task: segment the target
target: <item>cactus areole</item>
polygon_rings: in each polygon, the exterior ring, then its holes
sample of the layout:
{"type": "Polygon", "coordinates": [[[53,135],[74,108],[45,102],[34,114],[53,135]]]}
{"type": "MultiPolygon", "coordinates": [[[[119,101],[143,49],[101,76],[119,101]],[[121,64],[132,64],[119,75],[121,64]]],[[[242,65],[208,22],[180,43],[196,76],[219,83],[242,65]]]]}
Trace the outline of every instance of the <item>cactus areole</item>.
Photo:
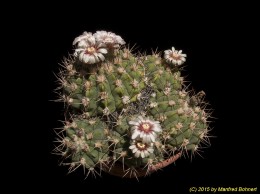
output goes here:
{"type": "Polygon", "coordinates": [[[210,115],[203,100],[205,95],[203,91],[196,94],[185,87],[180,71],[187,55],[173,47],[160,54],[154,52],[150,55],[133,54],[131,50],[124,46],[125,42],[121,37],[111,32],[97,31],[95,34],[85,32],[74,40],[74,54],[64,59],[60,73],[58,75],[60,100],[66,104],[64,125],[57,139],[58,143],[54,151],[62,156],[64,165],[68,165],[69,172],[83,168],[86,175],[101,175],[102,171],[115,175],[125,177],[138,177],[147,175],[174,162],[180,157],[185,154],[191,157],[200,151],[203,145],[209,145],[208,134],[209,129],[208,120],[210,115]]]}

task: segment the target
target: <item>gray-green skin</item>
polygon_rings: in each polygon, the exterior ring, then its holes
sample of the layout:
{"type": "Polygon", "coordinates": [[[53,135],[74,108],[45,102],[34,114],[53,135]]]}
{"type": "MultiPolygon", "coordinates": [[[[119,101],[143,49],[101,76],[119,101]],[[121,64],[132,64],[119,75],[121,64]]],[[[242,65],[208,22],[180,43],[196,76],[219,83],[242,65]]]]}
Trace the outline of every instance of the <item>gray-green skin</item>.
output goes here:
{"type": "Polygon", "coordinates": [[[149,165],[155,165],[181,151],[185,153],[190,150],[192,154],[197,151],[202,141],[207,142],[208,123],[206,119],[210,116],[203,109],[202,105],[191,101],[196,98],[184,90],[183,77],[181,77],[179,67],[168,63],[162,58],[158,54],[138,56],[134,56],[127,48],[115,50],[107,55],[105,61],[92,65],[84,64],[75,57],[68,59],[64,62],[64,71],[62,71],[60,77],[62,89],[62,96],[68,107],[66,114],[68,117],[64,128],[66,132],[65,138],[60,140],[64,148],[61,153],[69,162],[72,170],[80,165],[89,170],[93,171],[95,167],[101,168],[105,166],[109,168],[116,162],[121,162],[124,169],[145,167],[147,170],[149,165]],[[127,123],[139,115],[142,115],[153,120],[160,122],[162,132],[158,135],[154,144],[154,153],[145,158],[135,158],[129,147],[131,143],[131,126],[127,123]]]}

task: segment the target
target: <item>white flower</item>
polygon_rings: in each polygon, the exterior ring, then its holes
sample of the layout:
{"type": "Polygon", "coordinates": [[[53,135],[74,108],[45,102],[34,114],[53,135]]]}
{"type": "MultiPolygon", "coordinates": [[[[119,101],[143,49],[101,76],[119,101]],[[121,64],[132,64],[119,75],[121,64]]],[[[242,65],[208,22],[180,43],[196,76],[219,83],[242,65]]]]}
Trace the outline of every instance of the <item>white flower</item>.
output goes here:
{"type": "Polygon", "coordinates": [[[153,153],[154,149],[152,148],[153,146],[152,142],[151,144],[140,141],[141,140],[136,141],[134,140],[129,148],[129,150],[130,148],[133,154],[134,152],[135,157],[138,158],[141,156],[143,158],[147,157],[148,156],[152,153],[153,153]]]}
{"type": "Polygon", "coordinates": [[[83,35],[80,36],[74,39],[73,44],[77,44],[77,49],[76,47],[74,55],[79,57],[79,60],[87,64],[93,64],[102,61],[104,61],[105,57],[102,55],[107,53],[107,49],[101,44],[96,42],[95,38],[94,37],[91,33],[84,32],[83,35]]]}
{"type": "Polygon", "coordinates": [[[78,44],[79,48],[82,44],[85,44],[82,42],[85,42],[89,39],[93,39],[94,38],[92,34],[93,33],[85,32],[83,34],[74,39],[73,44],[73,45],[78,44]]]}
{"type": "Polygon", "coordinates": [[[125,44],[125,41],[119,36],[111,32],[101,31],[97,31],[93,36],[95,37],[97,42],[100,43],[104,44],[108,47],[113,48],[117,48],[121,45],[125,44]]]}
{"type": "Polygon", "coordinates": [[[179,65],[183,64],[186,60],[185,57],[187,56],[186,54],[182,54],[182,50],[178,51],[177,49],[176,51],[174,47],[171,48],[173,49],[164,51],[164,57],[166,60],[166,61],[175,65],[179,65]]]}
{"type": "Polygon", "coordinates": [[[132,139],[137,139],[135,138],[139,137],[144,140],[142,141],[144,142],[154,142],[156,137],[158,136],[155,134],[162,131],[159,121],[154,121],[147,118],[143,118],[142,116],[138,116],[137,118],[131,121],[129,121],[129,124],[132,125],[132,139]]]}

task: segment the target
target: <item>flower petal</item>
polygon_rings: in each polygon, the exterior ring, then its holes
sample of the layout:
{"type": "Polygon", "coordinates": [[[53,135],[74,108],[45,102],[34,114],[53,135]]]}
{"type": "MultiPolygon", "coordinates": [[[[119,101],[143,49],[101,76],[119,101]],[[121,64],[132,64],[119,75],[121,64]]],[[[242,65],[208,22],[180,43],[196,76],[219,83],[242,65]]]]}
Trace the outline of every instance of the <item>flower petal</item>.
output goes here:
{"type": "Polygon", "coordinates": [[[95,37],[94,36],[90,36],[87,40],[90,44],[92,46],[96,44],[95,37]]]}
{"type": "Polygon", "coordinates": [[[85,48],[89,46],[89,45],[85,40],[81,40],[78,44],[78,47],[85,48]]]}
{"type": "Polygon", "coordinates": [[[138,151],[138,150],[139,149],[135,148],[131,151],[134,153],[138,151]]]}
{"type": "Polygon", "coordinates": [[[94,55],[89,55],[89,62],[90,64],[94,64],[96,60],[95,59],[94,55]]]}
{"type": "Polygon", "coordinates": [[[85,54],[83,54],[82,62],[83,61],[85,63],[89,63],[90,57],[89,55],[85,54]]]}
{"type": "Polygon", "coordinates": [[[133,133],[131,138],[134,139],[136,139],[137,136],[141,134],[136,130],[135,129],[134,133],[133,133]]]}
{"type": "Polygon", "coordinates": [[[107,49],[103,48],[99,48],[101,49],[98,49],[98,53],[99,52],[103,54],[107,54],[107,49]]]}
{"type": "Polygon", "coordinates": [[[151,132],[153,133],[150,135],[152,135],[156,138],[157,138],[157,134],[155,132],[151,132]]]}
{"type": "Polygon", "coordinates": [[[97,54],[100,60],[103,61],[105,60],[105,57],[100,53],[97,54]]]}
{"type": "Polygon", "coordinates": [[[138,116],[138,119],[142,122],[144,122],[144,120],[142,116],[138,116]]]}
{"type": "Polygon", "coordinates": [[[155,137],[152,135],[150,135],[150,138],[152,142],[155,142],[155,137]]]}
{"type": "Polygon", "coordinates": [[[130,121],[128,122],[130,125],[134,125],[138,126],[140,123],[137,121],[130,121]]]}
{"type": "Polygon", "coordinates": [[[151,153],[155,152],[154,151],[154,149],[152,148],[147,148],[147,151],[151,153]]]}
{"type": "Polygon", "coordinates": [[[140,155],[140,151],[139,150],[135,153],[135,157],[137,157],[137,159],[140,155]]]}

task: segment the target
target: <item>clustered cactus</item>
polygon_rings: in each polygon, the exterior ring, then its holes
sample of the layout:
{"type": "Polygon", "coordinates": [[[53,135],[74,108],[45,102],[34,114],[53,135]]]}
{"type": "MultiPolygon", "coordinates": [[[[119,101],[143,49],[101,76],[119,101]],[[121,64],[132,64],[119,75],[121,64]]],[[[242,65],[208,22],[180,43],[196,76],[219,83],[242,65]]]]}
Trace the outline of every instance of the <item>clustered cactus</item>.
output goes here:
{"type": "Polygon", "coordinates": [[[82,166],[87,172],[87,176],[91,173],[100,175],[102,170],[109,172],[116,166],[121,168],[123,175],[132,175],[137,177],[139,172],[144,171],[148,174],[164,166],[163,162],[189,153],[194,154],[201,148],[201,143],[208,144],[208,133],[209,129],[208,120],[210,115],[205,109],[206,105],[203,101],[204,92],[194,94],[185,87],[183,78],[180,73],[182,66],[186,59],[186,54],[174,49],[166,50],[162,58],[159,53],[152,53],[151,55],[133,54],[131,50],[124,46],[125,42],[121,37],[111,32],[98,31],[94,33],[85,32],[74,40],[75,53],[64,60],[62,69],[58,77],[60,85],[60,100],[64,102],[66,106],[64,126],[57,140],[60,144],[53,150],[64,157],[62,164],[69,165],[69,173],[82,166]]]}

